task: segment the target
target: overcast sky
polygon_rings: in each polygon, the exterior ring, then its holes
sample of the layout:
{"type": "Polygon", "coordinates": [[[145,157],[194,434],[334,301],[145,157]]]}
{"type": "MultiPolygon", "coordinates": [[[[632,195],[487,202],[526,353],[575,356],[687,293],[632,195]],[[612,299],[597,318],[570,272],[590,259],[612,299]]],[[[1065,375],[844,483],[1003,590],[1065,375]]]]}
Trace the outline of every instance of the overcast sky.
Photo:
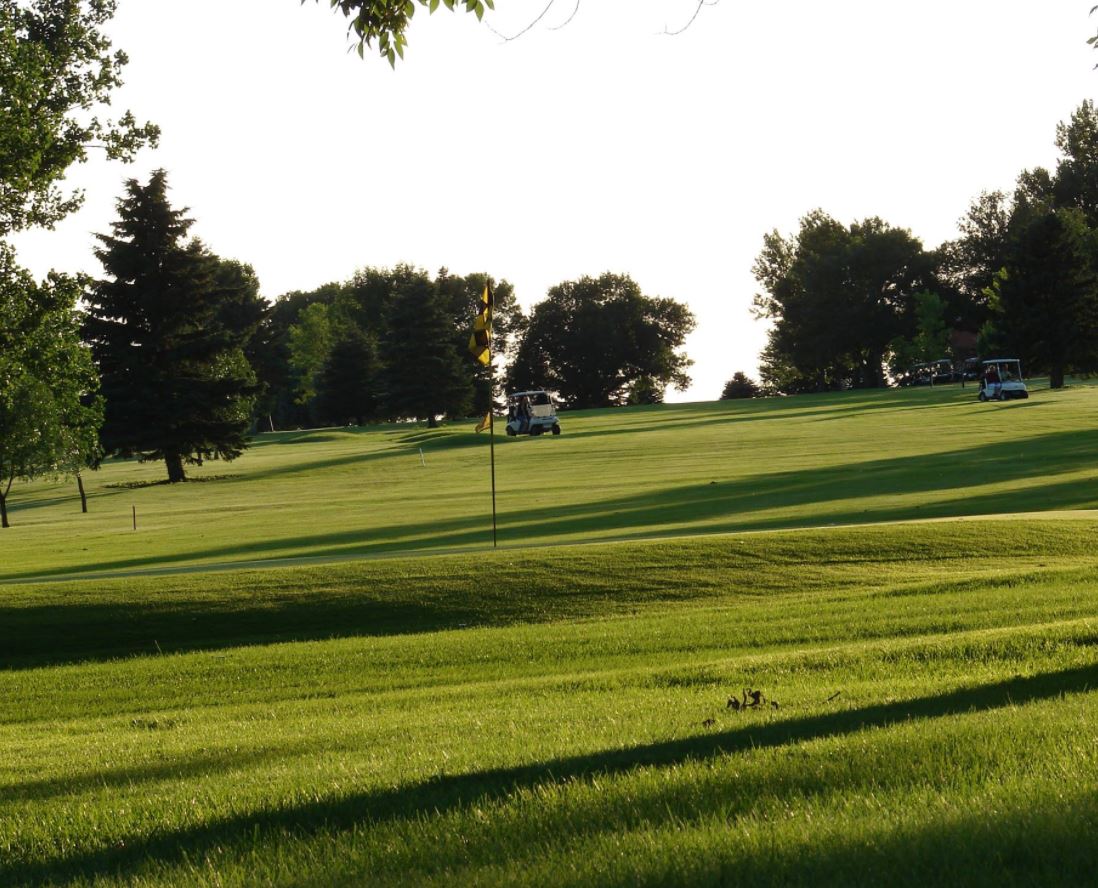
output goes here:
{"type": "Polygon", "coordinates": [[[803,214],[818,206],[845,223],[875,215],[910,230],[930,248],[955,235],[957,220],[981,190],[1009,189],[1021,168],[1055,163],[1054,127],[1096,91],[1098,54],[1085,45],[1098,23],[1087,15],[1094,0],[786,0],[779,2],[724,0],[704,8],[686,32],[666,36],[690,20],[696,0],[584,0],[569,22],[576,0],[559,0],[540,23],[518,39],[503,41],[538,17],[544,0],[501,0],[480,26],[470,14],[417,13],[405,59],[394,71],[380,59],[349,54],[345,22],[319,0],[122,0],[110,34],[131,59],[115,106],[161,124],[162,144],[129,167],[94,158],[69,177],[88,192],[86,207],[52,231],[17,237],[22,262],[41,275],[51,268],[99,274],[91,233],[108,230],[124,179],[167,168],[174,203],[191,208],[196,233],[217,253],[253,264],[266,297],[349,278],[357,267],[407,263],[462,274],[485,271],[511,281],[526,308],[558,282],[608,271],[630,274],[647,295],[672,297],[691,306],[699,326],[687,343],[695,385],[668,400],[713,400],[735,370],[755,371],[766,328],[748,314],[757,285],[749,271],[766,231],[794,232],[803,214]]]}

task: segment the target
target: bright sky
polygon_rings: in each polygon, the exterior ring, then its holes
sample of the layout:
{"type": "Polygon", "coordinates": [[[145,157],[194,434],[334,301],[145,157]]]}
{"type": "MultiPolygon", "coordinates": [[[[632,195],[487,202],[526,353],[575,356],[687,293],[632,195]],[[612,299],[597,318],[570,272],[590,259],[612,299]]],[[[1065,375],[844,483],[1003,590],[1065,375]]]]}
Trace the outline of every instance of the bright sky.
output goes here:
{"type": "MultiPolygon", "coordinates": [[[[161,147],[129,167],[94,158],[69,178],[88,192],[86,207],[52,231],[19,236],[20,259],[40,275],[51,269],[100,273],[90,233],[108,231],[124,179],[165,167],[176,206],[189,206],[198,233],[216,253],[253,264],[267,297],[349,278],[357,267],[406,263],[463,274],[482,271],[510,280],[527,309],[557,283],[607,271],[630,274],[647,295],[672,297],[691,306],[699,326],[687,342],[695,385],[668,400],[713,400],[735,370],[754,374],[766,327],[748,314],[757,285],[749,271],[767,230],[794,231],[804,213],[819,206],[845,223],[872,215],[910,229],[929,247],[955,236],[957,220],[981,190],[1009,189],[1021,168],[1055,163],[1054,128],[1098,88],[1097,55],[1085,43],[1098,24],[1087,15],[1094,0],[851,0],[717,1],[678,37],[662,34],[688,22],[696,0],[584,0],[568,25],[575,0],[559,0],[537,27],[508,43],[468,14],[418,12],[405,61],[394,70],[378,58],[347,53],[346,23],[319,0],[122,0],[111,34],[132,60],[115,104],[163,127],[161,147]]],[[[540,14],[545,0],[501,0],[485,20],[503,35],[516,33],[540,14]]]]}

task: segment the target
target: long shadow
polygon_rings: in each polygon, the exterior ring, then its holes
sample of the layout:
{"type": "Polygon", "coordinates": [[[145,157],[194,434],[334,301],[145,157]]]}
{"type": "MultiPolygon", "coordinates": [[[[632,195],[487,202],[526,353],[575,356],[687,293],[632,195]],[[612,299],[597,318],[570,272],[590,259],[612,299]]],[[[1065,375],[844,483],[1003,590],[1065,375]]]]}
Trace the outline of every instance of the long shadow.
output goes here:
{"type": "Polygon", "coordinates": [[[107,604],[71,603],[0,608],[0,669],[16,670],[112,659],[135,655],[224,649],[240,646],[349,637],[373,637],[434,632],[462,626],[502,626],[522,620],[529,613],[499,597],[491,611],[465,603],[468,597],[455,595],[430,601],[388,600],[383,597],[318,594],[272,601],[235,610],[231,604],[218,606],[199,600],[145,601],[139,606],[121,600],[107,604]]]}
{"type": "MultiPolygon", "coordinates": [[[[0,863],[0,884],[22,884],[75,877],[128,876],[148,860],[170,865],[201,858],[215,847],[254,848],[262,836],[284,834],[304,838],[322,831],[345,831],[366,825],[434,817],[459,809],[504,800],[518,792],[628,772],[644,768],[674,766],[757,749],[771,748],[906,722],[1009,707],[1091,690],[1098,687],[1098,664],[966,688],[944,694],[800,718],[751,724],[715,733],[466,774],[445,775],[410,786],[361,793],[229,817],[197,827],[185,827],[151,836],[132,835],[110,850],[78,851],[49,860],[0,863]]],[[[809,793],[827,788],[807,785],[793,789],[809,793]]]]}
{"type": "Polygon", "coordinates": [[[104,771],[88,772],[75,776],[33,779],[0,787],[0,802],[38,800],[103,788],[126,787],[142,783],[169,780],[198,778],[226,771],[253,767],[294,757],[315,753],[315,744],[306,738],[295,743],[247,750],[238,749],[203,752],[190,757],[164,760],[156,763],[112,768],[104,771]]]}
{"type": "MultiPolygon", "coordinates": [[[[906,504],[877,506],[872,510],[842,507],[843,501],[973,488],[1029,479],[1046,479],[1023,494],[1025,500],[1043,510],[1093,507],[1098,501],[1098,480],[1056,482],[1055,476],[1096,465],[1098,441],[1090,430],[1076,430],[1012,441],[1010,446],[976,451],[966,448],[911,457],[891,457],[808,470],[780,472],[659,489],[623,497],[547,507],[503,509],[499,515],[499,538],[502,543],[520,543],[526,539],[582,538],[593,534],[624,539],[652,536],[652,527],[714,532],[767,529],[1013,511],[1018,510],[1019,494],[1011,491],[940,500],[915,509],[906,504]],[[809,504],[834,504],[804,517],[759,517],[758,512],[798,508],[809,504]]],[[[232,563],[262,557],[285,557],[301,551],[312,559],[472,546],[485,542],[484,518],[479,514],[332,533],[277,537],[181,552],[112,560],[3,577],[4,582],[31,581],[57,576],[192,563],[199,559],[232,563]]],[[[379,458],[388,454],[365,454],[324,461],[332,464],[379,458]]],[[[274,472],[303,470],[297,466],[274,472]]]]}

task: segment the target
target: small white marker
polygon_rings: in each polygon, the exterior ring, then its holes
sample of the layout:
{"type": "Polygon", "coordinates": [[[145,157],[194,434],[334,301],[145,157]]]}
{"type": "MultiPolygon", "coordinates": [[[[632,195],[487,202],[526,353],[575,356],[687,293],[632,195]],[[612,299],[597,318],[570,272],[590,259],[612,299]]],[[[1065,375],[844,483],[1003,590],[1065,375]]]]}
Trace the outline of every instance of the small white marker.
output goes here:
{"type": "Polygon", "coordinates": [[[421,447],[420,446],[419,451],[419,452],[421,460],[421,465],[425,467],[425,463],[423,451],[421,447]]]}

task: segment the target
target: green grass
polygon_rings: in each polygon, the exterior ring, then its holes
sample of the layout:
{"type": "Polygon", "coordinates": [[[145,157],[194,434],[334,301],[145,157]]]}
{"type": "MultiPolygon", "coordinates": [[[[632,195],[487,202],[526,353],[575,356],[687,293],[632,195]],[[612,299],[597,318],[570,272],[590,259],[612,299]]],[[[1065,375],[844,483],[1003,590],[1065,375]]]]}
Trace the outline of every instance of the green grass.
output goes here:
{"type": "MultiPolygon", "coordinates": [[[[971,387],[865,392],[748,402],[724,402],[564,414],[562,436],[497,441],[499,539],[509,546],[814,526],[963,515],[1098,507],[1098,441],[1091,430],[1098,407],[1098,387],[1078,385],[1056,392],[1039,388],[1028,402],[978,405],[971,387]]],[[[491,543],[487,436],[473,434],[470,423],[436,431],[407,427],[266,434],[240,460],[194,468],[193,477],[216,477],[203,485],[147,485],[165,475],[162,465],[115,461],[88,477],[90,513],[80,515],[73,483],[17,485],[12,494],[12,527],[4,533],[0,579],[42,577],[71,572],[122,572],[305,557],[326,560],[405,552],[482,548],[491,543]]]]}
{"type": "MultiPolygon", "coordinates": [[[[484,478],[482,442],[459,430],[401,442],[411,429],[283,435],[235,464],[202,469],[239,477],[188,487],[100,488],[88,516],[75,515],[50,484],[25,488],[12,537],[2,536],[5,576],[52,575],[51,582],[0,585],[0,885],[316,885],[1081,884],[1093,880],[1098,853],[1098,547],[1086,512],[1098,488],[1092,431],[1098,389],[1078,387],[1021,404],[976,406],[953,391],[853,394],[742,405],[702,405],[566,416],[562,438],[506,442],[497,453],[507,486],[503,549],[491,552],[471,495],[484,478]],[[299,554],[333,561],[145,575],[141,571],[299,554]],[[110,510],[134,497],[154,528],[104,530],[110,510]],[[724,703],[750,686],[780,706],[735,712],[724,703]],[[537,480],[534,503],[515,504],[519,467],[537,480]],[[879,523],[972,512],[997,519],[879,523]],[[375,508],[359,508],[357,482],[373,491],[375,508]],[[64,578],[66,570],[95,570],[97,579],[64,578]],[[451,486],[437,501],[422,481],[451,486]]],[[[124,483],[159,470],[113,463],[95,483],[124,483]]]]}

